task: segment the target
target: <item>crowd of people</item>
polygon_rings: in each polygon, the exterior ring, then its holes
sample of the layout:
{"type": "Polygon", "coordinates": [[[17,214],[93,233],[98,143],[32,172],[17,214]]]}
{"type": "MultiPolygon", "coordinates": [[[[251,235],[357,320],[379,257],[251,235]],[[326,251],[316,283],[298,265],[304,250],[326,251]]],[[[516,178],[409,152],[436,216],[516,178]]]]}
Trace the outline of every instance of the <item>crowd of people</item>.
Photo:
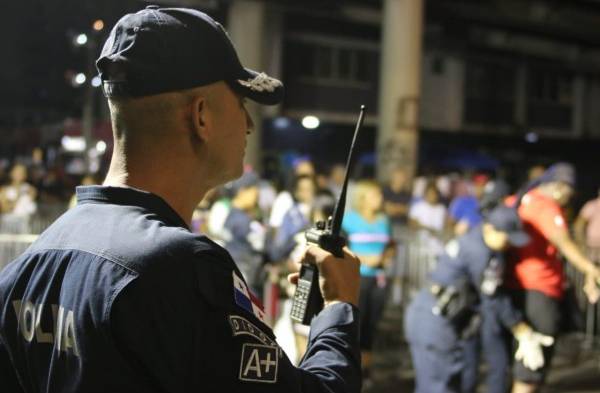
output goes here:
{"type": "MultiPolygon", "coordinates": [[[[463,244],[463,248],[481,247],[497,258],[501,255],[502,262],[490,269],[488,257],[482,257],[474,274],[466,256],[463,272],[472,279],[471,288],[487,274],[497,278],[493,287],[505,288],[505,280],[497,275],[510,270],[504,260],[527,259],[535,250],[524,247],[520,257],[515,257],[515,245],[508,239],[490,247],[488,239],[508,231],[501,226],[511,220],[499,214],[489,216],[516,188],[485,173],[454,174],[434,177],[419,176],[410,184],[404,169],[398,168],[391,173],[386,185],[369,178],[351,181],[346,212],[342,227],[350,249],[361,259],[361,334],[360,338],[363,372],[368,384],[372,362],[373,346],[386,301],[390,296],[390,285],[406,269],[401,250],[408,234],[434,257],[434,270],[421,294],[413,302],[405,320],[407,339],[411,345],[417,377],[417,390],[425,392],[446,391],[460,382],[463,392],[473,391],[477,382],[477,366],[481,349],[487,363],[493,366],[486,380],[491,391],[506,391],[509,359],[508,331],[516,337],[531,337],[540,322],[532,322],[527,313],[508,307],[499,321],[494,314],[496,292],[477,294],[480,320],[475,330],[450,338],[435,329],[437,316],[430,312],[432,307],[460,275],[447,270],[461,253],[452,250],[453,244],[463,244]],[[446,351],[455,351],[458,346],[464,355],[458,364],[438,355],[446,351]],[[430,327],[433,331],[411,335],[411,324],[430,327]],[[446,376],[427,374],[424,370],[436,370],[446,376]],[[443,350],[425,355],[439,344],[443,350]],[[434,360],[440,363],[440,368],[429,367],[434,360]],[[451,372],[452,367],[461,369],[461,373],[451,372]],[[434,343],[424,342],[428,336],[434,343]],[[496,276],[488,273],[495,268],[496,276]]],[[[344,165],[333,165],[328,174],[318,173],[309,158],[299,158],[293,165],[283,187],[277,187],[247,167],[241,178],[210,192],[196,208],[191,224],[193,232],[206,234],[229,251],[250,287],[265,302],[266,315],[281,340],[287,341],[286,352],[299,362],[305,348],[308,331],[305,326],[293,324],[288,317],[293,288],[284,277],[296,270],[306,245],[304,232],[318,221],[326,220],[333,212],[344,178],[344,165]]],[[[548,232],[568,228],[562,210],[573,190],[552,189],[546,192],[554,202],[547,202],[549,213],[527,210],[531,199],[539,194],[537,181],[546,174],[545,168],[533,167],[528,178],[530,190],[517,197],[520,201],[518,224],[534,230],[533,242],[555,247],[548,258],[559,261],[558,250],[568,260],[580,261],[585,256],[572,254],[576,244],[597,264],[600,256],[600,198],[589,201],[583,207],[573,225],[576,243],[558,245],[548,232]],[[548,218],[537,224],[528,222],[541,217],[548,218]]],[[[0,191],[0,204],[3,231],[27,232],[28,219],[35,215],[45,179],[38,176],[45,171],[37,164],[16,163],[9,170],[0,191]]],[[[517,267],[515,275],[521,274],[525,283],[517,284],[546,295],[534,305],[557,314],[560,308],[554,300],[562,298],[561,271],[554,267],[556,292],[543,287],[548,279],[530,274],[531,266],[520,273],[517,267]]],[[[512,292],[504,301],[527,308],[527,299],[512,292]]],[[[557,323],[539,329],[547,337],[557,337],[557,323]]],[[[87,185],[96,183],[95,176],[84,176],[78,183],[87,185]]],[[[72,207],[77,201],[73,198],[59,200],[63,205],[72,207]]],[[[595,298],[594,283],[586,282],[591,297],[595,298]]],[[[543,376],[525,382],[539,384],[543,376]]]]}

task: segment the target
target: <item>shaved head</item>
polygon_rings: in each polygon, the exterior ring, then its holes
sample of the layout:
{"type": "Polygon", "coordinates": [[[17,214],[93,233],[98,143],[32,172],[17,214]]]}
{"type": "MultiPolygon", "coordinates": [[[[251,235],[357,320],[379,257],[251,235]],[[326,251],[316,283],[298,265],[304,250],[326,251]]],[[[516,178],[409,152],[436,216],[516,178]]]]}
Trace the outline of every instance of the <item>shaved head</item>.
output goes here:
{"type": "Polygon", "coordinates": [[[150,135],[154,138],[163,134],[168,134],[189,126],[192,109],[191,105],[195,97],[202,96],[209,100],[213,95],[214,87],[210,85],[191,89],[135,98],[112,98],[108,100],[112,125],[116,138],[136,138],[150,135]]]}

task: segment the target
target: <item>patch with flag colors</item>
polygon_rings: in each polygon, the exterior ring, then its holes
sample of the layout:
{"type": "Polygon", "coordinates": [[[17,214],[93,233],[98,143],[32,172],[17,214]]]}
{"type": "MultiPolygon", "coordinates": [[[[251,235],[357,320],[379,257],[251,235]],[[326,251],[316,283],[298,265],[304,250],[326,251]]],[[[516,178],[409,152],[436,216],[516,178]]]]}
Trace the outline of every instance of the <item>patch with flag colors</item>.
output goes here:
{"type": "Polygon", "coordinates": [[[233,272],[233,277],[234,299],[236,304],[255,316],[262,322],[266,324],[266,316],[261,302],[251,291],[241,277],[237,276],[235,269],[233,272]]]}

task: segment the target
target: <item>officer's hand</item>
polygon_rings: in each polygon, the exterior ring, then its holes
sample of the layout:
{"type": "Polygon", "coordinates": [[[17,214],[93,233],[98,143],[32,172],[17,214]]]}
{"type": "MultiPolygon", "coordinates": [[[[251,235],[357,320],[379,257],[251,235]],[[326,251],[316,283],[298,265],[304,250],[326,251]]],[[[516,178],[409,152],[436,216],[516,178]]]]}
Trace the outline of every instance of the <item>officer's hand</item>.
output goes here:
{"type": "MultiPolygon", "coordinates": [[[[359,259],[346,248],[344,248],[344,258],[337,258],[330,253],[316,246],[311,246],[306,251],[302,260],[303,263],[316,264],[319,270],[319,286],[325,302],[325,306],[339,302],[346,302],[358,306],[358,299],[360,282],[359,269],[360,263],[359,259]]],[[[298,272],[288,276],[289,281],[293,284],[297,284],[298,276],[298,272]]]]}
{"type": "Polygon", "coordinates": [[[515,338],[518,342],[518,347],[515,356],[515,360],[521,361],[525,367],[534,371],[544,366],[545,361],[542,347],[552,345],[554,342],[554,338],[534,331],[526,324],[519,324],[518,328],[512,330],[515,338]]]}
{"type": "Polygon", "coordinates": [[[600,298],[600,288],[596,278],[588,274],[585,278],[583,289],[586,296],[588,300],[591,304],[595,304],[600,298]]]}

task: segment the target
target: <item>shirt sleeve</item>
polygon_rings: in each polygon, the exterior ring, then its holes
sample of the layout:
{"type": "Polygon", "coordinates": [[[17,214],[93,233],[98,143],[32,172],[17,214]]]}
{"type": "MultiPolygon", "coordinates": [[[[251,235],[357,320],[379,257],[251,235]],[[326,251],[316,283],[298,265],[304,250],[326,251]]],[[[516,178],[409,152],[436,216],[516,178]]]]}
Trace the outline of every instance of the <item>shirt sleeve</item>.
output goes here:
{"type": "Polygon", "coordinates": [[[559,206],[546,200],[533,199],[530,204],[522,204],[519,209],[519,212],[523,219],[531,225],[547,239],[551,238],[559,234],[567,232],[567,224],[559,206]]]}
{"type": "Polygon", "coordinates": [[[504,327],[510,330],[515,325],[523,320],[523,315],[513,304],[508,292],[504,288],[500,288],[494,296],[490,297],[486,296],[481,307],[489,307],[493,312],[504,327]]]}
{"type": "Polygon", "coordinates": [[[274,202],[271,210],[271,214],[269,220],[269,225],[272,227],[279,227],[281,224],[284,216],[287,211],[291,208],[293,204],[293,200],[289,192],[285,191],[277,196],[274,202]]]}
{"type": "Polygon", "coordinates": [[[300,365],[304,377],[302,392],[361,392],[361,374],[358,326],[358,309],[350,304],[341,303],[330,306],[321,312],[312,322],[307,351],[300,365]]]}
{"type": "Polygon", "coordinates": [[[462,214],[461,209],[462,208],[461,203],[461,199],[456,198],[450,203],[448,211],[449,214],[452,219],[456,220],[460,219],[462,214]]]}
{"type": "Polygon", "coordinates": [[[417,202],[410,207],[409,212],[409,218],[420,222],[421,220],[422,203],[421,202],[417,202]]]}

